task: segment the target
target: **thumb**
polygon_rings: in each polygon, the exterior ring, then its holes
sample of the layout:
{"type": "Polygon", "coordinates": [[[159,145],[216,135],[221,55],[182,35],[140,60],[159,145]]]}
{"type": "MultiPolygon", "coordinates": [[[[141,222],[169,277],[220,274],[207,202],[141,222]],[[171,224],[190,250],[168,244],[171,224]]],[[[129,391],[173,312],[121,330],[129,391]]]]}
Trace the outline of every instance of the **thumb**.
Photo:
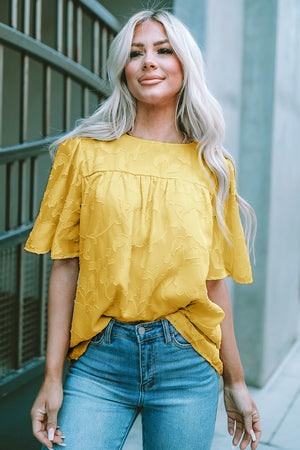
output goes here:
{"type": "Polygon", "coordinates": [[[47,416],[47,427],[48,439],[49,441],[53,441],[55,434],[55,433],[57,426],[57,411],[49,410],[47,416]]]}
{"type": "Polygon", "coordinates": [[[252,423],[252,414],[250,413],[245,415],[244,420],[245,432],[246,430],[247,434],[251,435],[252,440],[255,441],[256,439],[255,434],[253,430],[252,423]]]}

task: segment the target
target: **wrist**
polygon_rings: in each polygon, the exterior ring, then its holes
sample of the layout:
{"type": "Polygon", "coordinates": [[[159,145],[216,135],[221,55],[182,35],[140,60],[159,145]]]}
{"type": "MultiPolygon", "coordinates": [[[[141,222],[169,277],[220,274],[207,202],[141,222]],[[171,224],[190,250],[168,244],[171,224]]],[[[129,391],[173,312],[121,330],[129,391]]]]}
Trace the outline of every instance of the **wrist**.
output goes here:
{"type": "Polygon", "coordinates": [[[237,390],[247,388],[245,381],[246,380],[240,380],[238,381],[233,381],[227,382],[229,381],[223,381],[223,384],[224,390],[237,390]]]}
{"type": "Polygon", "coordinates": [[[45,382],[54,383],[62,383],[63,375],[63,367],[61,368],[55,368],[51,367],[51,368],[46,366],[45,369],[44,380],[45,382]]]}
{"type": "Polygon", "coordinates": [[[223,378],[224,387],[237,387],[246,385],[243,372],[233,372],[225,371],[224,369],[223,378]]]}

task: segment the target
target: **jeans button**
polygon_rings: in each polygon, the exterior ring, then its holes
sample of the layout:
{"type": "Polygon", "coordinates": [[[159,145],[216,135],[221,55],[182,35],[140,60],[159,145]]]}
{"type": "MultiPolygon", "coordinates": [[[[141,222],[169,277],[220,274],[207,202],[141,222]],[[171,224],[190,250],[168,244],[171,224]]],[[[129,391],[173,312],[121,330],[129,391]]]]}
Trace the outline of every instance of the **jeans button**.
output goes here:
{"type": "Polygon", "coordinates": [[[145,328],[142,326],[138,329],[138,333],[141,335],[143,335],[145,332],[145,328]]]}

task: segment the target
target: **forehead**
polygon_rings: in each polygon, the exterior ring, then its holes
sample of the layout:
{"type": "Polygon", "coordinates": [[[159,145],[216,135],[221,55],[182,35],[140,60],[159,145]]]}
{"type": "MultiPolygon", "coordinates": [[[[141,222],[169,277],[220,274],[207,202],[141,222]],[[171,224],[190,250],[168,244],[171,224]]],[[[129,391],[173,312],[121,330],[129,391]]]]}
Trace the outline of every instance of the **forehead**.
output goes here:
{"type": "Polygon", "coordinates": [[[160,22],[152,21],[148,21],[137,25],[135,29],[133,39],[133,43],[143,43],[143,41],[147,41],[151,40],[155,41],[160,40],[164,40],[168,38],[164,27],[160,22]]]}

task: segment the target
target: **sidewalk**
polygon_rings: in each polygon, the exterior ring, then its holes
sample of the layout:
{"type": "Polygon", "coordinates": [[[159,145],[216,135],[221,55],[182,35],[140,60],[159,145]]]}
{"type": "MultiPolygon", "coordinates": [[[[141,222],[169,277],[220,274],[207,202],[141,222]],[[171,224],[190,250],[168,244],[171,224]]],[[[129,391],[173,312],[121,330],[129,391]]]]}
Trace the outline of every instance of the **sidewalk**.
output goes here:
{"type": "MultiPolygon", "coordinates": [[[[271,378],[263,389],[250,388],[250,391],[261,413],[263,432],[261,442],[257,449],[264,450],[300,450],[300,439],[299,435],[300,423],[300,338],[298,340],[277,371],[271,378]]],[[[226,415],[223,403],[222,393],[220,394],[219,405],[215,433],[212,450],[230,450],[232,447],[231,439],[227,433],[226,415]]],[[[138,417],[127,439],[124,450],[142,450],[141,424],[141,419],[138,417]]]]}

